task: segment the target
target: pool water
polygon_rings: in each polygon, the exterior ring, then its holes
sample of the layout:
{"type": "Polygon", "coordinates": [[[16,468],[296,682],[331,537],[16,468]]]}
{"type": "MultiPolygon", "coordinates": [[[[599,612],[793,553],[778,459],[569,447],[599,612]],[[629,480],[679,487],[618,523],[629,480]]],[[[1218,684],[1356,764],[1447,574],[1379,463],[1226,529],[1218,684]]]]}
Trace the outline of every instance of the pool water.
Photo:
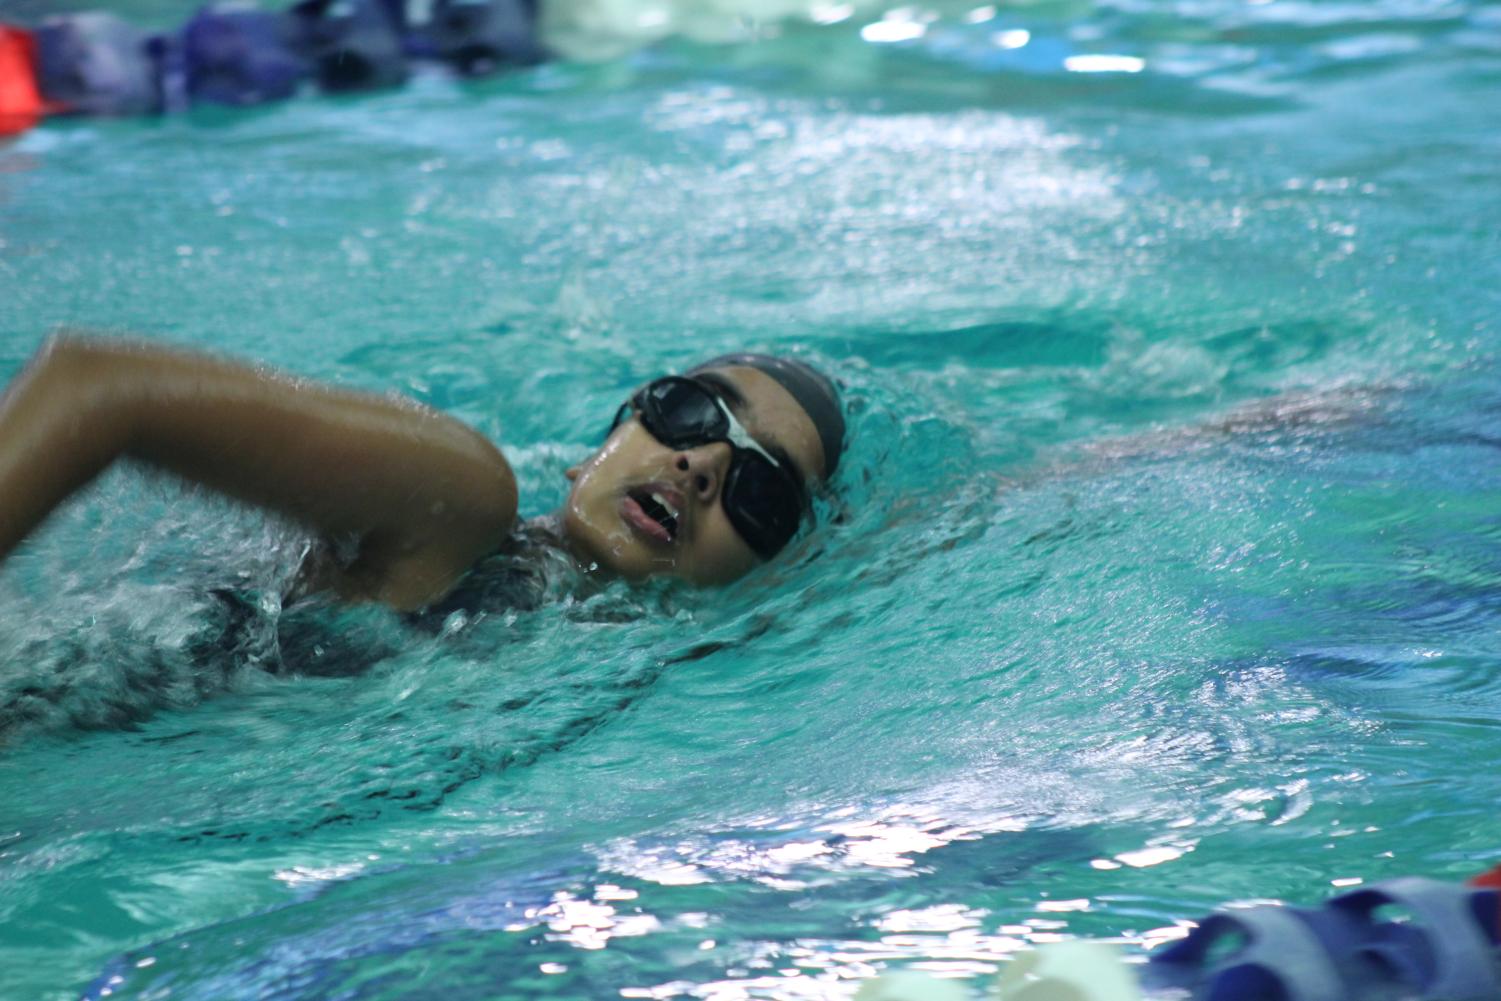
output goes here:
{"type": "MultiPolygon", "coordinates": [[[[386,648],[355,672],[273,674],[252,661],[194,656],[222,585],[260,595],[268,623],[301,541],[294,528],[133,470],[113,471],[57,515],[0,573],[0,996],[7,998],[844,998],[881,969],[913,967],[982,984],[1016,949],[1070,935],[1114,936],[1142,949],[1224,900],[1318,901],[1340,886],[1410,873],[1458,880],[1501,858],[1501,330],[1501,7],[1475,2],[1264,3],[1061,0],[985,11],[954,4],[820,26],[790,23],[733,46],[675,40],[601,63],[557,63],[482,84],[424,76],[395,92],[156,120],[54,122],[0,149],[0,375],[9,378],[58,323],[234,353],[349,386],[403,391],[455,414],[505,443],[528,516],[551,511],[630,386],[731,348],[798,352],[846,383],[852,433],[838,493],[787,557],[722,591],[616,587],[461,622],[434,638],[372,608],[342,612],[337,628],[386,648]]],[[[116,8],[146,24],[182,18],[188,7],[147,1],[116,8]]]]}

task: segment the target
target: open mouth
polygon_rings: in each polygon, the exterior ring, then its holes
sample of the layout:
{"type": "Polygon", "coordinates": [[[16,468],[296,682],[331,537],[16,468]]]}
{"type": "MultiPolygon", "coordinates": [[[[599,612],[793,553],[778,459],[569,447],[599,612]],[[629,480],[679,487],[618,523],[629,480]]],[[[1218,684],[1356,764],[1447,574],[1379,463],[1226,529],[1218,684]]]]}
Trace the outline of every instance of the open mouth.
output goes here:
{"type": "Polygon", "coordinates": [[[627,517],[646,533],[661,541],[670,543],[676,540],[680,524],[680,511],[673,498],[661,490],[650,486],[645,486],[628,491],[625,505],[627,517]]]}

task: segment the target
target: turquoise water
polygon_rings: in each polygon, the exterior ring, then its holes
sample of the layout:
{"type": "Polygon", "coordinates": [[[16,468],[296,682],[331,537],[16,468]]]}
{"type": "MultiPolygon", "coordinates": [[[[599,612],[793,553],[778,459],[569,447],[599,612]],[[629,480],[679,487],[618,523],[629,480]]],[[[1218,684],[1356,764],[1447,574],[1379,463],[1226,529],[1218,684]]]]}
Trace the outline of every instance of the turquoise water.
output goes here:
{"type": "MultiPolygon", "coordinates": [[[[955,5],[908,42],[869,42],[856,22],[788,28],[752,46],[669,44],[601,65],[553,65],[482,85],[423,78],[399,92],[156,121],[54,123],[0,150],[0,371],[12,375],[55,323],[109,329],[226,351],[352,386],[401,390],[455,413],[506,444],[529,516],[549,511],[630,385],[732,347],[805,352],[848,384],[852,433],[839,496],[786,559],[720,592],[621,587],[423,637],[373,609],[346,612],[340,627],[393,649],[351,676],[288,676],[189,654],[226,581],[273,596],[301,543],[295,530],[159,479],[110,473],[0,571],[0,996],[8,998],[844,998],[877,970],[906,965],[981,982],[1015,949],[1061,935],[1117,936],[1144,946],[1224,900],[1320,900],[1338,880],[1466,876],[1501,857],[1501,487],[1497,307],[1501,305],[1501,7],[1480,3],[1080,3],[1016,6],[975,24],[955,5]],[[1063,60],[1098,54],[1140,58],[1139,72],[1083,73],[1063,60]]],[[[139,21],[181,17],[174,4],[141,3],[139,21]]]]}

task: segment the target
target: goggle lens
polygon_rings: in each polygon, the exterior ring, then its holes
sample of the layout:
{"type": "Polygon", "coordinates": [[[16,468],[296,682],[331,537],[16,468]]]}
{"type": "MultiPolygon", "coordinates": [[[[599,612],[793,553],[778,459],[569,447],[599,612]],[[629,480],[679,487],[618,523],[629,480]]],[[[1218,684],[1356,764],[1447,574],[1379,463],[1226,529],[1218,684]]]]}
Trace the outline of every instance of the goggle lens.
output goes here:
{"type": "Polygon", "coordinates": [[[727,423],[715,397],[697,384],[679,379],[661,379],[645,388],[640,408],[659,429],[647,428],[668,447],[692,447],[725,438],[727,423]]]}
{"type": "Polygon", "coordinates": [[[758,455],[742,455],[742,461],[733,467],[723,493],[725,508],[731,522],[742,537],[765,558],[775,555],[797,532],[803,513],[801,498],[790,490],[786,477],[758,455]]]}

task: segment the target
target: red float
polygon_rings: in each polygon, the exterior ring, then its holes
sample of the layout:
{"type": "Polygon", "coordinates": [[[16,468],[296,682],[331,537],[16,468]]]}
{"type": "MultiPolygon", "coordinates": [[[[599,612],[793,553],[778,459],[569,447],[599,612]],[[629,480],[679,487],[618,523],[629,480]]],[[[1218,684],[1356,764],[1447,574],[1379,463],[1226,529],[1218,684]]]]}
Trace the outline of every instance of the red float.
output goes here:
{"type": "Polygon", "coordinates": [[[31,128],[46,112],[46,106],[37,88],[34,71],[35,49],[30,33],[12,26],[0,25],[0,136],[17,134],[31,128]]]}

